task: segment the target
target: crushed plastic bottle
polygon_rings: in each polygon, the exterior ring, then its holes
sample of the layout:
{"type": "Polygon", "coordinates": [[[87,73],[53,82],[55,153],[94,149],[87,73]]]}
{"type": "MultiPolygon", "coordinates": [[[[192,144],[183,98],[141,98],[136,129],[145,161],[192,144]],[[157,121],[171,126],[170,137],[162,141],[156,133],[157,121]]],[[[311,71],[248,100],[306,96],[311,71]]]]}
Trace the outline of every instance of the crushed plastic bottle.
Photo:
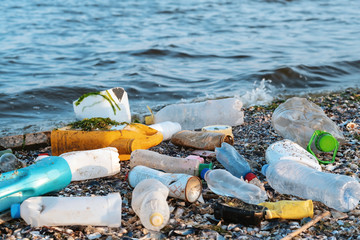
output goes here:
{"type": "Polygon", "coordinates": [[[265,153],[265,158],[268,164],[271,164],[277,161],[284,160],[290,160],[297,161],[301,163],[317,170],[322,171],[321,167],[317,159],[311,154],[303,148],[298,144],[288,139],[283,139],[285,140],[278,141],[270,145],[267,149],[265,153]]]}
{"type": "Polygon", "coordinates": [[[260,188],[252,184],[248,183],[241,179],[234,176],[229,172],[223,169],[218,169],[212,170],[208,169],[204,169],[201,174],[202,178],[205,179],[210,190],[216,194],[223,196],[234,197],[243,201],[250,204],[257,204],[262,202],[266,200],[267,198],[266,192],[260,188]]]}
{"type": "Polygon", "coordinates": [[[360,198],[360,183],[353,178],[345,175],[321,172],[296,161],[288,160],[284,160],[282,161],[278,161],[263,166],[262,172],[266,177],[269,184],[273,189],[282,194],[288,194],[303,198],[322,202],[326,205],[339,211],[346,212],[352,210],[358,205],[360,198]]]}
{"type": "Polygon", "coordinates": [[[21,202],[28,198],[45,194],[54,191],[60,190],[68,185],[71,181],[71,170],[66,160],[60,157],[47,157],[27,167],[1,174],[0,179],[0,212],[9,208],[12,204],[21,202]]]}
{"type": "Polygon", "coordinates": [[[226,170],[236,177],[240,178],[244,178],[246,180],[251,181],[255,176],[252,172],[251,168],[249,164],[238,152],[234,147],[227,143],[223,142],[220,147],[216,148],[215,151],[217,160],[224,166],[226,170]]]}
{"type": "Polygon", "coordinates": [[[134,212],[138,215],[143,226],[149,230],[156,231],[160,231],[163,227],[167,225],[170,217],[170,212],[169,207],[166,200],[168,196],[169,192],[168,187],[163,184],[159,181],[155,179],[145,179],[138,184],[134,189],[132,193],[132,200],[131,205],[134,212]]]}
{"type": "Polygon", "coordinates": [[[114,175],[120,172],[120,161],[118,151],[115,147],[108,147],[107,148],[95,149],[93,150],[75,151],[62,154],[59,156],[66,160],[70,167],[72,174],[72,181],[79,181],[110,176],[114,175]]]}
{"type": "Polygon", "coordinates": [[[90,225],[94,226],[121,227],[121,215],[122,201],[119,193],[112,193],[105,196],[81,197],[52,197],[48,196],[40,197],[32,197],[19,204],[13,204],[11,207],[11,216],[14,218],[22,218],[25,222],[33,227],[50,226],[56,226],[79,225],[86,226],[90,225]]]}
{"type": "Polygon", "coordinates": [[[232,136],[221,133],[212,132],[192,131],[188,130],[184,130],[177,133],[172,136],[171,141],[174,144],[178,146],[188,147],[190,148],[206,150],[215,150],[216,147],[220,147],[223,142],[226,142],[232,145],[234,141],[232,136]]]}
{"type": "Polygon", "coordinates": [[[187,201],[191,203],[197,201],[201,194],[202,188],[202,184],[200,178],[192,175],[175,173],[166,173],[144,166],[139,165],[134,167],[129,173],[128,178],[129,185],[132,187],[136,187],[140,182],[146,179],[157,179],[170,189],[169,196],[187,201]]]}
{"type": "Polygon", "coordinates": [[[205,164],[198,158],[185,158],[173,157],[158,153],[153,151],[139,149],[132,152],[130,159],[130,168],[134,168],[135,166],[142,165],[151,168],[163,171],[169,173],[182,173],[196,176],[200,176],[202,169],[207,168],[212,168],[212,164],[205,164]]]}
{"type": "Polygon", "coordinates": [[[316,130],[325,131],[329,133],[340,142],[344,142],[344,137],[338,126],[328,117],[320,107],[304,98],[292,97],[277,107],[273,113],[272,118],[272,125],[276,132],[283,137],[291,140],[297,143],[302,147],[306,149],[311,138],[316,130]]]}
{"type": "Polygon", "coordinates": [[[24,164],[12,153],[6,152],[0,156],[0,172],[7,172],[12,171],[16,169],[24,167],[24,164]]]}
{"type": "Polygon", "coordinates": [[[266,207],[266,211],[265,218],[268,219],[280,218],[283,219],[302,219],[308,217],[312,218],[314,214],[313,208],[313,204],[312,200],[281,200],[283,201],[271,202],[266,202],[258,204],[258,205],[266,207]]]}
{"type": "Polygon", "coordinates": [[[183,130],[191,130],[200,129],[205,126],[212,125],[218,125],[216,124],[235,126],[243,124],[244,113],[242,109],[243,105],[241,100],[236,98],[225,98],[227,99],[208,100],[204,102],[192,103],[182,103],[169,105],[163,108],[155,114],[154,118],[154,122],[157,123],[167,121],[179,122],[183,130]]]}

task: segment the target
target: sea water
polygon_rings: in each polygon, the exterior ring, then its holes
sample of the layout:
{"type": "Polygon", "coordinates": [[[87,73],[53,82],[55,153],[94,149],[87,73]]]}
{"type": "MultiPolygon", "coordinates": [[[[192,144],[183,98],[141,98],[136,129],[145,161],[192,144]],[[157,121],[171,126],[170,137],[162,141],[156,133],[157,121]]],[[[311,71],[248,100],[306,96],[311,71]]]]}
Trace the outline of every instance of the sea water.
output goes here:
{"type": "Polygon", "coordinates": [[[53,129],[76,119],[71,103],[85,93],[101,91],[115,87],[122,87],[127,90],[132,116],[150,114],[146,106],[156,111],[168,104],[238,96],[242,98],[244,106],[265,104],[279,94],[292,94],[321,93],[359,86],[360,60],[359,36],[360,13],[360,1],[348,0],[319,1],[303,0],[292,1],[284,0],[248,0],[240,1],[220,0],[148,1],[112,0],[58,1],[21,0],[1,2],[0,9],[2,16],[0,20],[0,136],[53,129]]]}

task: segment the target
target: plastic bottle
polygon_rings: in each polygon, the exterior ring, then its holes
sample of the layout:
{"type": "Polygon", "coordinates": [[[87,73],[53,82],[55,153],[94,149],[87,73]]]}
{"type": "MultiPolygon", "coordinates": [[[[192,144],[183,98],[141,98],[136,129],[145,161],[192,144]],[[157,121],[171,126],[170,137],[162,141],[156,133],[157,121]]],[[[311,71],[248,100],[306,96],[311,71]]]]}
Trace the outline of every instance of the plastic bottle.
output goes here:
{"type": "Polygon", "coordinates": [[[167,225],[170,215],[169,207],[166,200],[169,193],[169,189],[163,184],[159,181],[155,179],[145,179],[138,184],[135,188],[132,193],[132,200],[131,205],[133,210],[139,217],[143,226],[149,230],[156,231],[160,231],[163,227],[167,225]]]}
{"type": "Polygon", "coordinates": [[[165,173],[148,167],[139,165],[135,167],[129,172],[128,177],[128,182],[131,187],[135,187],[142,181],[146,179],[157,179],[170,189],[169,196],[187,201],[191,203],[197,201],[201,194],[202,189],[202,185],[201,181],[198,177],[186,174],[165,173]]]}
{"type": "Polygon", "coordinates": [[[171,142],[176,145],[190,148],[206,150],[215,150],[216,147],[220,147],[223,142],[226,142],[230,144],[233,144],[233,139],[230,135],[226,135],[222,133],[210,132],[193,131],[187,130],[183,130],[173,135],[171,139],[171,142]]]}
{"type": "Polygon", "coordinates": [[[0,156],[0,172],[7,172],[20,168],[24,167],[24,164],[12,153],[6,152],[0,156]]]}
{"type": "Polygon", "coordinates": [[[147,166],[147,167],[163,171],[169,173],[182,173],[196,176],[200,176],[202,169],[207,168],[212,168],[212,164],[205,164],[201,163],[201,160],[193,158],[185,158],[173,157],[161,154],[153,151],[139,149],[132,152],[130,160],[130,167],[132,168],[139,165],[147,166]]]}
{"type": "Polygon", "coordinates": [[[283,139],[285,140],[278,141],[270,145],[267,149],[265,153],[265,158],[268,164],[271,164],[277,161],[284,160],[290,160],[297,161],[303,164],[320,171],[322,170],[320,165],[317,159],[311,154],[303,148],[298,144],[288,139],[283,139]]]}
{"type": "Polygon", "coordinates": [[[257,204],[262,202],[266,200],[267,198],[266,192],[258,187],[252,184],[248,183],[241,179],[234,176],[229,172],[223,169],[216,169],[214,170],[204,169],[201,174],[203,179],[207,182],[209,189],[216,194],[224,196],[233,197],[237,198],[247,203],[252,204],[257,204]]]}
{"type": "Polygon", "coordinates": [[[268,182],[273,189],[282,194],[288,194],[303,198],[322,202],[326,205],[339,211],[346,212],[352,210],[358,205],[360,197],[360,183],[351,177],[344,175],[322,172],[316,170],[296,161],[288,160],[284,160],[282,161],[278,161],[268,165],[264,165],[262,171],[266,177],[268,182]]]}
{"type": "Polygon", "coordinates": [[[131,122],[131,116],[130,109],[127,92],[121,87],[114,88],[98,92],[89,93],[85,94],[78,99],[73,102],[73,106],[75,114],[77,119],[81,120],[85,118],[90,118],[99,117],[106,118],[108,117],[113,120],[119,122],[131,122]]]}
{"type": "Polygon", "coordinates": [[[3,154],[8,153],[13,153],[12,150],[13,149],[4,149],[6,150],[1,150],[0,153],[0,158],[3,154]]]}
{"type": "Polygon", "coordinates": [[[34,164],[24,168],[4,173],[0,175],[0,212],[9,208],[10,208],[11,204],[19,203],[30,197],[42,195],[54,191],[60,190],[68,185],[71,181],[71,170],[66,160],[60,157],[49,157],[38,161],[34,164]]]}
{"type": "Polygon", "coordinates": [[[209,126],[204,126],[201,130],[205,132],[215,132],[224,133],[224,134],[232,136],[234,138],[232,130],[232,127],[228,125],[213,125],[209,126]]]}
{"type": "Polygon", "coordinates": [[[300,201],[292,200],[281,200],[283,201],[271,202],[267,202],[261,203],[258,205],[266,207],[266,213],[265,218],[268,219],[280,218],[283,219],[302,219],[308,217],[312,218],[314,214],[313,208],[313,204],[312,200],[303,200],[305,201],[299,200],[300,201]]]}
{"type": "Polygon", "coordinates": [[[242,110],[243,105],[240,99],[232,98],[225,98],[227,99],[209,100],[204,102],[192,103],[182,103],[169,105],[163,108],[155,114],[154,119],[155,123],[167,121],[179,122],[183,129],[188,130],[202,129],[201,128],[208,125],[213,125],[222,124],[226,125],[235,126],[243,124],[244,113],[242,110]]]}
{"type": "Polygon", "coordinates": [[[219,162],[224,166],[226,170],[236,177],[240,178],[244,178],[246,180],[251,181],[255,176],[252,172],[251,168],[249,164],[238,152],[233,146],[227,143],[223,142],[220,147],[215,149],[216,157],[219,162]]]}
{"type": "Polygon", "coordinates": [[[118,152],[116,148],[112,147],[106,147],[108,148],[95,149],[93,150],[75,151],[62,154],[59,156],[66,160],[70,167],[72,174],[72,181],[78,181],[91,179],[98,178],[115,175],[120,172],[120,161],[118,152]]]}
{"type": "Polygon", "coordinates": [[[52,154],[55,156],[68,152],[75,151],[97,149],[107,147],[115,147],[118,149],[119,155],[121,161],[130,159],[130,155],[133,150],[140,149],[147,149],[157,145],[162,142],[163,138],[162,133],[144,124],[133,123],[124,126],[122,130],[98,130],[92,131],[72,130],[67,127],[59,129],[52,130],[51,135],[51,144],[52,154]]]}
{"type": "Polygon", "coordinates": [[[157,130],[162,133],[163,137],[163,141],[170,140],[173,135],[174,134],[178,132],[182,129],[180,124],[176,122],[166,121],[164,122],[162,122],[150,125],[149,127],[150,127],[157,130]]]}
{"type": "Polygon", "coordinates": [[[96,226],[119,227],[121,226],[121,217],[122,201],[119,193],[112,193],[105,196],[83,197],[32,197],[19,204],[13,204],[11,207],[11,216],[14,218],[22,218],[25,222],[33,227],[50,226],[82,225],[84,226],[91,225],[96,226]]]}
{"type": "Polygon", "coordinates": [[[278,134],[287,139],[289,139],[297,143],[302,147],[306,149],[309,142],[315,131],[315,130],[319,130],[328,132],[340,142],[344,142],[344,137],[338,126],[328,117],[320,107],[304,98],[293,97],[278,106],[273,113],[272,118],[272,125],[278,134]]]}

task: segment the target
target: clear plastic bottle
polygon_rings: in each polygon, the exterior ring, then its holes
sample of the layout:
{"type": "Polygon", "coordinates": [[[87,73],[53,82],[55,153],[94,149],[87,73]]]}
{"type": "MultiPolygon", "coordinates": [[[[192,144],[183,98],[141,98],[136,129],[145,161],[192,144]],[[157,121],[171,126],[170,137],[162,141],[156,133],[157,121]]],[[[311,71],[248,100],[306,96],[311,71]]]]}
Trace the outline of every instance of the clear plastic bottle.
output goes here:
{"type": "Polygon", "coordinates": [[[163,108],[155,114],[154,119],[155,123],[167,121],[171,121],[180,123],[182,129],[189,130],[200,129],[205,126],[221,124],[233,126],[241,125],[243,122],[244,113],[242,110],[243,105],[241,100],[236,98],[225,98],[227,99],[208,100],[204,102],[192,103],[182,103],[169,105],[163,108]]]}
{"type": "Polygon", "coordinates": [[[297,143],[304,148],[306,148],[315,130],[319,130],[328,132],[340,142],[344,142],[344,137],[338,126],[325,114],[322,108],[304,98],[293,97],[278,106],[273,113],[272,118],[272,125],[276,132],[283,137],[291,140],[297,143]]]}
{"type": "Polygon", "coordinates": [[[0,156],[0,172],[7,172],[12,171],[16,169],[24,167],[24,164],[12,153],[7,152],[0,156]]]}
{"type": "Polygon", "coordinates": [[[282,161],[278,161],[268,165],[264,165],[262,171],[271,187],[278,192],[282,194],[288,194],[300,197],[306,199],[310,199],[324,203],[326,205],[339,211],[346,212],[352,210],[358,205],[360,198],[360,183],[353,178],[345,175],[321,172],[296,161],[288,160],[284,160],[282,161]]]}
{"type": "Polygon", "coordinates": [[[106,147],[108,148],[103,148],[91,150],[77,151],[73,151],[59,155],[66,160],[70,167],[72,174],[72,181],[79,181],[97,178],[115,175],[120,172],[120,161],[118,151],[115,147],[106,147]]]}
{"type": "Polygon", "coordinates": [[[266,192],[258,187],[252,184],[248,183],[241,179],[234,176],[229,172],[223,169],[216,169],[214,170],[204,169],[201,174],[203,178],[207,183],[210,190],[216,194],[224,196],[234,197],[239,199],[247,203],[252,204],[258,204],[265,201],[267,198],[266,192]]]}
{"type": "Polygon", "coordinates": [[[105,196],[81,197],[33,197],[26,200],[20,204],[13,204],[11,207],[11,214],[13,218],[17,218],[21,217],[25,222],[33,227],[48,226],[84,225],[119,227],[121,226],[121,215],[122,201],[119,193],[112,193],[105,196]]]}
{"type": "Polygon", "coordinates": [[[168,173],[182,173],[196,176],[200,176],[202,169],[207,168],[212,168],[212,164],[203,164],[200,159],[190,158],[185,158],[173,157],[158,153],[153,151],[147,150],[138,149],[131,153],[130,162],[130,167],[133,168],[139,165],[147,166],[147,167],[164,171],[168,173]]]}
{"type": "Polygon", "coordinates": [[[167,225],[170,215],[169,207],[166,200],[168,196],[169,192],[168,187],[163,184],[159,181],[155,179],[145,179],[138,184],[135,188],[132,193],[132,200],[131,205],[133,210],[139,217],[143,226],[149,230],[156,231],[160,231],[163,227],[167,225]]]}
{"type": "Polygon", "coordinates": [[[241,178],[241,177],[250,181],[252,179],[248,179],[247,174],[251,173],[252,171],[250,166],[247,161],[243,158],[233,146],[227,143],[223,142],[220,147],[215,149],[216,157],[219,162],[224,166],[226,170],[236,177],[241,178]]]}

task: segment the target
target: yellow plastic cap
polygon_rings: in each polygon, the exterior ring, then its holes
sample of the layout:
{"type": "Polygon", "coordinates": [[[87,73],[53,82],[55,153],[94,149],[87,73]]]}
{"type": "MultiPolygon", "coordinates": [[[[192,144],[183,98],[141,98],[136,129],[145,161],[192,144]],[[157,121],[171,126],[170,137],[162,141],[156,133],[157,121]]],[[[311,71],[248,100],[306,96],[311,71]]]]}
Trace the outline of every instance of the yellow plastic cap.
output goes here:
{"type": "Polygon", "coordinates": [[[150,222],[153,226],[157,227],[162,225],[164,220],[162,214],[158,213],[153,213],[150,217],[150,222]]]}

